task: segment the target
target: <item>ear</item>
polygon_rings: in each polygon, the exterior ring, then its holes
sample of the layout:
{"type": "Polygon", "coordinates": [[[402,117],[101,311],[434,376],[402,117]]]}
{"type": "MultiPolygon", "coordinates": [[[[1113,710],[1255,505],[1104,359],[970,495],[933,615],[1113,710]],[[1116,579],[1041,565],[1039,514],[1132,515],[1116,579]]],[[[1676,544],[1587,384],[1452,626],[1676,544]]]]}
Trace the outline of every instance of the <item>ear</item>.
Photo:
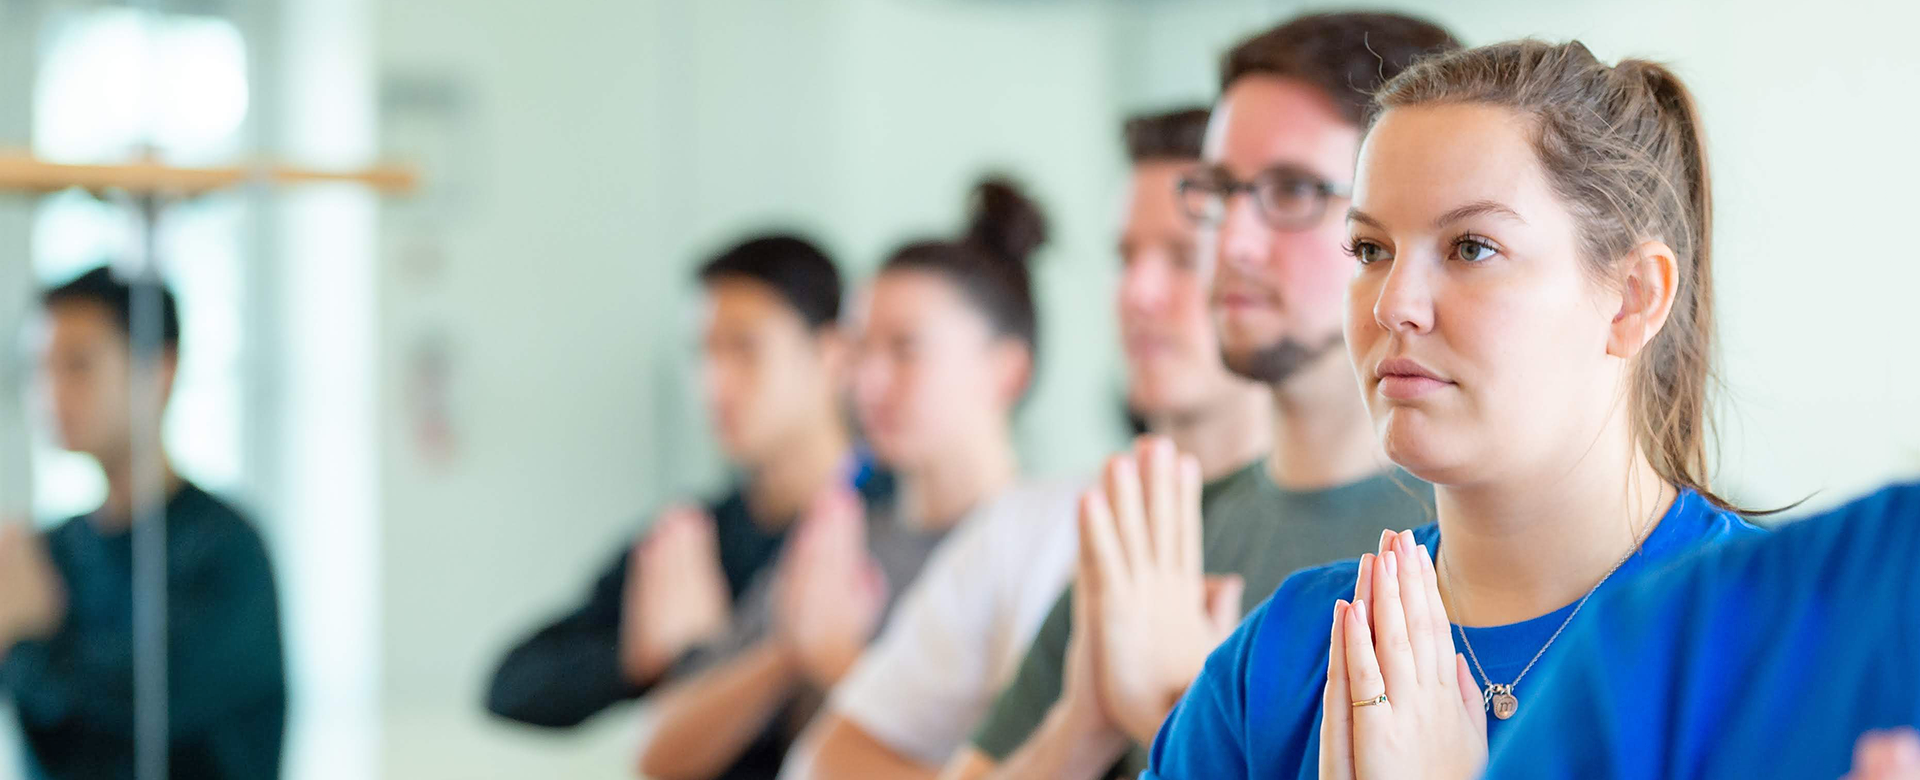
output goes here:
{"type": "Polygon", "coordinates": [[[1032,383],[1034,362],[1031,349],[1023,342],[1016,338],[996,338],[991,349],[997,383],[1001,398],[1008,408],[1014,407],[1032,383]]]}
{"type": "Polygon", "coordinates": [[[1607,349],[1609,355],[1625,359],[1635,357],[1664,327],[1676,298],[1678,283],[1678,261],[1671,247],[1661,241],[1650,241],[1636,247],[1625,257],[1620,282],[1620,306],[1611,323],[1607,349]]]}

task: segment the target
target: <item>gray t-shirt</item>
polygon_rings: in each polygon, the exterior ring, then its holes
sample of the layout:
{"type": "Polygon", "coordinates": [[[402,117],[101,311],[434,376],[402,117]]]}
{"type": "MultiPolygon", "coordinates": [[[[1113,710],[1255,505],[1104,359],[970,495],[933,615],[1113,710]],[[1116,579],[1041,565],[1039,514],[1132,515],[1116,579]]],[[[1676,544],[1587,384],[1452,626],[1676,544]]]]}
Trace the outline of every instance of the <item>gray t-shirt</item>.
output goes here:
{"type": "MultiPolygon", "coordinates": [[[[1383,529],[1402,530],[1432,521],[1432,487],[1398,469],[1342,486],[1323,490],[1299,491],[1284,489],[1271,479],[1264,458],[1204,486],[1202,498],[1203,563],[1208,574],[1239,574],[1246,584],[1242,611],[1249,611],[1267,598],[1293,571],[1373,551],[1383,529]]],[[[997,762],[1004,762],[1030,738],[1062,691],[1066,650],[1071,630],[1070,593],[1058,599],[1010,685],[1002,692],[973,736],[973,744],[997,762]]],[[[1119,766],[1131,778],[1147,767],[1145,745],[1133,745],[1119,766]]]]}

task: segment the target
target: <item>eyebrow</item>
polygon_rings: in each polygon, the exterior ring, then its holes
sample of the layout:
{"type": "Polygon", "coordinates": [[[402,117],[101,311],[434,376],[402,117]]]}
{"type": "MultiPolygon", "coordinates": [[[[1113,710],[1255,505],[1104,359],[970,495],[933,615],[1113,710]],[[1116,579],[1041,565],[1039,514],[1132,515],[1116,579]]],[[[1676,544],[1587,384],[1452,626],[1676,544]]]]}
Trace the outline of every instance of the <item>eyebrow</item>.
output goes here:
{"type": "MultiPolygon", "coordinates": [[[[1478,216],[1488,215],[1504,217],[1525,225],[1526,221],[1514,210],[1495,201],[1481,200],[1458,207],[1446,212],[1435,219],[1433,225],[1437,228],[1478,216]]],[[[1387,229],[1382,222],[1357,208],[1349,208],[1347,215],[1348,221],[1362,224],[1381,230],[1387,229]]]]}
{"type": "Polygon", "coordinates": [[[1453,209],[1443,214],[1433,222],[1436,228],[1482,215],[1505,217],[1524,225],[1526,221],[1514,210],[1500,203],[1489,200],[1480,200],[1453,209]]]}

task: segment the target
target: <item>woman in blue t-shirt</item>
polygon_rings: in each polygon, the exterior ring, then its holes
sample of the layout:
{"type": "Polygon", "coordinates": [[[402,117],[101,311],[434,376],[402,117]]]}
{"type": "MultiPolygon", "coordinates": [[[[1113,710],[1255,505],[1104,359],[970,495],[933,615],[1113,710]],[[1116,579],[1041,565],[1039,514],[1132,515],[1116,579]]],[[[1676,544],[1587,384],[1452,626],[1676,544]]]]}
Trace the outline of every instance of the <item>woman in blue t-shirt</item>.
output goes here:
{"type": "Polygon", "coordinates": [[[1354,267],[1346,332],[1348,348],[1386,453],[1400,466],[1435,485],[1438,524],[1382,538],[1381,554],[1295,573],[1218,649],[1157,737],[1151,778],[1470,776],[1485,762],[1488,733],[1532,705],[1536,669],[1591,595],[1640,569],[1706,544],[1757,532],[1708,489],[1705,459],[1713,342],[1709,184],[1701,131],[1688,90],[1664,67],[1633,59],[1608,67],[1581,45],[1521,41],[1447,55],[1406,70],[1377,95],[1381,108],[1360,152],[1349,220],[1354,267]]]}

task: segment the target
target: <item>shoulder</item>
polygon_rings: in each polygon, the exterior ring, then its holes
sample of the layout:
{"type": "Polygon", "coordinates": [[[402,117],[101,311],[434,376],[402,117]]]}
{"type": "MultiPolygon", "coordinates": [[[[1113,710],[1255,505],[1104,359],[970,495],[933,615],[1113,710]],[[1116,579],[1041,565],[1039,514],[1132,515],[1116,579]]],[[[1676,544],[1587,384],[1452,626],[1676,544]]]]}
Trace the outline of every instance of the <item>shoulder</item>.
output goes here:
{"type": "MultiPolygon", "coordinates": [[[[983,578],[1024,581],[1035,576],[1052,577],[1070,567],[1076,540],[1075,502],[1082,488],[1077,482],[1022,482],[988,501],[964,520],[940,546],[929,566],[951,570],[948,576],[969,580],[983,578]]],[[[1048,596],[1056,592],[1048,587],[1048,596]]]]}
{"type": "Polygon", "coordinates": [[[1709,544],[1767,535],[1768,531],[1734,511],[1714,504],[1695,491],[1687,490],[1675,500],[1686,503],[1686,509],[1702,527],[1703,535],[1709,544]]]}
{"type": "Polygon", "coordinates": [[[233,505],[188,483],[169,505],[167,520],[167,557],[174,576],[183,576],[194,582],[225,582],[234,588],[255,588],[273,580],[273,563],[265,541],[248,517],[233,505]]]}
{"type": "Polygon", "coordinates": [[[971,549],[996,561],[1014,563],[1031,556],[1048,554],[1048,550],[1062,546],[1071,547],[1075,534],[1075,503],[1083,487],[1080,483],[1063,481],[1021,482],[981,504],[957,525],[942,546],[942,554],[949,550],[971,549]]]}
{"type": "Polygon", "coordinates": [[[90,545],[98,543],[99,535],[86,525],[91,521],[84,515],[66,519],[42,531],[40,535],[49,556],[57,568],[65,571],[73,567],[75,557],[83,554],[82,550],[90,545]]]}
{"type": "Polygon", "coordinates": [[[255,524],[232,504],[192,484],[186,484],[172,502],[168,519],[169,544],[177,555],[176,562],[192,567],[249,568],[255,566],[268,567],[267,547],[255,524]]]}
{"type": "MultiPolygon", "coordinates": [[[[1724,556],[1720,569],[1789,586],[1833,588],[1834,592],[1858,594],[1883,590],[1874,586],[1874,580],[1909,571],[1904,567],[1888,567],[1886,561],[1920,559],[1920,482],[1891,485],[1817,515],[1787,524],[1760,539],[1742,541],[1724,556]]],[[[1903,579],[1920,587],[1920,577],[1907,576],[1903,579]]]]}
{"type": "MultiPolygon", "coordinates": [[[[1728,526],[1726,543],[1708,546],[1634,582],[1631,588],[1603,604],[1610,614],[1619,614],[1634,622],[1656,613],[1670,620],[1702,620],[1709,614],[1762,610],[1774,613],[1771,622],[1790,621],[1794,605],[1807,604],[1809,598],[1831,593],[1841,603],[1855,602],[1861,595],[1884,592],[1893,572],[1882,562],[1920,557],[1920,483],[1892,486],[1810,518],[1791,522],[1770,531],[1758,529],[1735,516],[1711,520],[1728,526]]],[[[1920,589],[1920,578],[1907,577],[1912,582],[1920,589]]]]}
{"type": "Polygon", "coordinates": [[[1847,539],[1855,540],[1862,546],[1892,547],[1910,556],[1920,553],[1920,481],[1890,485],[1810,519],[1790,525],[1779,533],[1791,537],[1804,536],[1818,538],[1828,544],[1838,544],[1847,539]],[[1833,527],[1815,528],[1809,523],[1831,522],[1833,527]]]}
{"type": "Polygon", "coordinates": [[[1858,579],[1883,573],[1882,560],[1920,558],[1920,482],[1892,485],[1805,519],[1788,522],[1768,532],[1730,514],[1714,521],[1728,526],[1728,543],[1660,574],[1670,586],[1688,578],[1716,582],[1746,582],[1748,587],[1796,588],[1816,584],[1826,587],[1839,583],[1858,583],[1858,579]]]}
{"type": "Polygon", "coordinates": [[[254,521],[232,503],[191,484],[184,485],[175,501],[175,512],[169,516],[170,528],[188,525],[230,543],[265,548],[254,521]]]}
{"type": "Polygon", "coordinates": [[[42,533],[43,537],[50,546],[58,546],[71,543],[88,534],[90,530],[84,525],[90,521],[86,515],[81,515],[65,519],[45,529],[42,533]]]}

